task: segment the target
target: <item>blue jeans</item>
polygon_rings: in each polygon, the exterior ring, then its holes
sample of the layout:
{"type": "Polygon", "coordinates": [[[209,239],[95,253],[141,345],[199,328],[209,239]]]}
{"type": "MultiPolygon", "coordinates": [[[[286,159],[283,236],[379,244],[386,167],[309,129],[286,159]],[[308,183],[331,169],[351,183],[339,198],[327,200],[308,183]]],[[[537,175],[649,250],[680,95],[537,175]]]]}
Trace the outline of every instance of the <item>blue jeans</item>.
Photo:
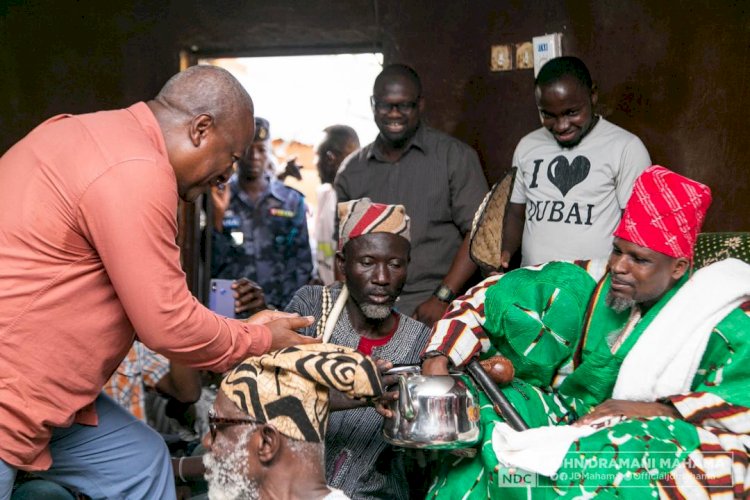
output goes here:
{"type": "MultiPolygon", "coordinates": [[[[95,402],[99,423],[97,427],[75,424],[68,428],[58,428],[53,431],[49,446],[52,457],[52,465],[49,470],[36,472],[34,474],[85,494],[94,499],[175,499],[175,488],[169,452],[162,438],[157,433],[102,393],[95,402]]],[[[0,459],[0,500],[9,500],[15,474],[15,469],[0,459]]]]}
{"type": "Polygon", "coordinates": [[[63,487],[50,481],[38,479],[34,479],[25,483],[16,489],[12,495],[11,500],[37,500],[41,499],[48,500],[75,500],[75,496],[63,487]]]}

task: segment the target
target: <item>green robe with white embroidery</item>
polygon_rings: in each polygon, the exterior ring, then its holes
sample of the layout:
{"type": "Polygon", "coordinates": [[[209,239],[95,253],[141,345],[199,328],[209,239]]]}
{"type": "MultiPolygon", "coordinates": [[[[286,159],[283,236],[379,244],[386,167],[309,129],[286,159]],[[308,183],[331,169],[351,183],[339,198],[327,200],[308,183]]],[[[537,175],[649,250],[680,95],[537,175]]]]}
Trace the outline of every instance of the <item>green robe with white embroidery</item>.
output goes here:
{"type": "MultiPolygon", "coordinates": [[[[501,421],[484,395],[480,394],[483,437],[476,458],[461,458],[446,454],[427,498],[466,499],[504,498],[612,498],[701,497],[721,493],[744,498],[750,493],[750,484],[746,484],[750,443],[750,303],[730,313],[714,328],[689,393],[668,398],[684,418],[678,419],[662,417],[629,419],[573,442],[555,479],[501,466],[491,445],[494,423],[501,421]]],[[[576,353],[559,367],[547,386],[533,385],[517,378],[503,390],[530,427],[569,424],[611,396],[622,361],[645,329],[687,278],[683,279],[642,317],[626,340],[613,355],[607,339],[624,328],[630,311],[618,314],[603,303],[610,286],[609,277],[605,277],[596,288],[576,353]]],[[[502,346],[494,327],[488,290],[488,315],[484,326],[494,345],[502,346]]]]}

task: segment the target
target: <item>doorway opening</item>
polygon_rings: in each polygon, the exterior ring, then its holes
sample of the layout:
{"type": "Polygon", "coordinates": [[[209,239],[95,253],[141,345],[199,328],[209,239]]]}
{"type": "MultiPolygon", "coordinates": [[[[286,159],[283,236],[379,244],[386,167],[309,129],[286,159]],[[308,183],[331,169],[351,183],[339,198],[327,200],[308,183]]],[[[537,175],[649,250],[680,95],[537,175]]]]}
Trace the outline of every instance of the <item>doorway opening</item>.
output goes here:
{"type": "Polygon", "coordinates": [[[315,164],[315,148],[322,138],[324,128],[336,124],[348,125],[355,129],[363,146],[373,141],[378,132],[373,120],[369,99],[372,93],[373,82],[382,69],[383,53],[352,53],[346,54],[281,56],[269,57],[240,57],[200,58],[197,63],[219,66],[231,72],[245,87],[254,100],[255,115],[269,120],[274,156],[279,168],[283,169],[287,161],[294,159],[301,167],[302,181],[287,176],[284,182],[302,192],[310,209],[314,212],[317,208],[316,191],[319,181],[315,164]]]}
{"type": "MultiPolygon", "coordinates": [[[[373,142],[378,132],[373,120],[369,101],[375,79],[382,69],[383,55],[379,52],[338,53],[325,55],[298,55],[243,57],[218,56],[210,57],[184,51],[179,54],[182,69],[194,64],[214,65],[226,69],[243,84],[253,99],[255,107],[255,114],[269,121],[275,159],[280,167],[293,158],[300,167],[301,181],[288,176],[283,182],[304,193],[308,209],[308,229],[317,210],[317,190],[320,182],[316,167],[315,148],[322,139],[326,127],[336,124],[348,125],[355,129],[362,145],[373,142]]],[[[194,204],[181,203],[178,218],[179,225],[178,242],[189,288],[202,303],[207,303],[210,278],[211,238],[206,237],[207,223],[212,217],[211,203],[205,195],[194,204]]],[[[311,245],[314,250],[317,244],[311,237],[311,245]]]]}

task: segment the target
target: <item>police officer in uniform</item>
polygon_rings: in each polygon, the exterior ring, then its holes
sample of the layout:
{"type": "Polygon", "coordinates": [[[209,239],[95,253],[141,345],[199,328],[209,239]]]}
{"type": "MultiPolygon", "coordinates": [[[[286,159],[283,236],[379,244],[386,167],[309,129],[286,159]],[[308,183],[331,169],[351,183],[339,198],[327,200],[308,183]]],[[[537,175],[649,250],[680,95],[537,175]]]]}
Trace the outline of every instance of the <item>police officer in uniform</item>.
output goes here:
{"type": "Polygon", "coordinates": [[[303,195],[298,191],[285,185],[270,174],[267,168],[270,161],[271,147],[268,121],[259,117],[255,117],[255,136],[249,161],[242,160],[238,162],[238,171],[223,190],[214,187],[212,194],[214,209],[211,267],[212,278],[238,279],[246,278],[257,284],[256,298],[248,312],[266,306],[283,309],[298,289],[310,281],[313,267],[306,220],[306,207],[303,195]]]}

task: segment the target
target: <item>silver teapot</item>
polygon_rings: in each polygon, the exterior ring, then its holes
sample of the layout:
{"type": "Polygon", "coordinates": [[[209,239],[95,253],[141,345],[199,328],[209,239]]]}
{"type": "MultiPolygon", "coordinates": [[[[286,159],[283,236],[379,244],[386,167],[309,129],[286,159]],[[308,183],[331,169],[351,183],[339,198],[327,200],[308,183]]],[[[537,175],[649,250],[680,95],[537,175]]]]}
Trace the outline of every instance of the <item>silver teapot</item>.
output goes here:
{"type": "Polygon", "coordinates": [[[459,373],[445,376],[422,376],[419,365],[391,369],[387,374],[397,375],[399,398],[388,405],[394,416],[384,420],[383,431],[384,439],[393,445],[410,448],[443,449],[469,448],[480,440],[479,403],[459,373]]]}

